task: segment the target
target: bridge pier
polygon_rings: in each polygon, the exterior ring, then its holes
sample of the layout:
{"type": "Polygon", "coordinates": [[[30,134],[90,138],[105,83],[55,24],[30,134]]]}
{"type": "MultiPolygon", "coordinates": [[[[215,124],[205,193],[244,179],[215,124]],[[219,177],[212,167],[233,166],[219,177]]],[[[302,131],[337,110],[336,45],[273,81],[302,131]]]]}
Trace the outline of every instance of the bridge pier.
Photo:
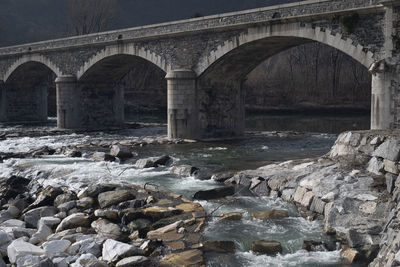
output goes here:
{"type": "Polygon", "coordinates": [[[180,138],[195,139],[199,138],[198,127],[199,122],[198,119],[197,94],[196,89],[196,75],[192,70],[184,69],[169,71],[166,76],[167,81],[168,99],[168,138],[173,139],[180,138]]]}
{"type": "Polygon", "coordinates": [[[6,120],[6,90],[4,82],[0,81],[0,122],[5,122],[6,120]]]}
{"type": "Polygon", "coordinates": [[[80,92],[77,86],[77,81],[75,76],[71,75],[61,76],[55,79],[57,94],[57,127],[64,129],[74,129],[81,128],[81,122],[80,118],[81,114],[80,105],[80,92]]]}
{"type": "Polygon", "coordinates": [[[378,72],[372,75],[372,84],[371,107],[371,130],[377,130],[390,129],[394,127],[395,120],[393,96],[391,91],[391,85],[393,77],[392,73],[386,72],[378,72]]]}

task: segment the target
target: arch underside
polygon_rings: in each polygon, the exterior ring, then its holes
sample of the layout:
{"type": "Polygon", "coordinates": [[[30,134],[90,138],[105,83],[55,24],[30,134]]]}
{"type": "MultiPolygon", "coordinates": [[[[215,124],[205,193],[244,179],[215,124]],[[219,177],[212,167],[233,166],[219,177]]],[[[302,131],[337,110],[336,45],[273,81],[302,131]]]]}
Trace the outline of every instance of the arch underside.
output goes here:
{"type": "Polygon", "coordinates": [[[17,67],[10,75],[4,84],[3,98],[4,97],[2,112],[2,120],[10,122],[22,122],[45,121],[47,120],[48,106],[48,93],[50,92],[55,93],[55,82],[56,74],[47,66],[45,64],[33,61],[29,61],[17,67]]]}
{"type": "Polygon", "coordinates": [[[113,126],[121,126],[124,122],[124,89],[126,85],[124,79],[128,72],[137,65],[150,64],[155,65],[147,60],[137,56],[125,54],[116,54],[102,59],[92,66],[82,75],[78,81],[78,86],[80,94],[80,102],[83,116],[81,123],[86,128],[95,128],[113,126]]]}
{"type": "MultiPolygon", "coordinates": [[[[240,136],[244,134],[245,128],[245,93],[242,86],[248,74],[265,60],[277,54],[294,47],[305,44],[316,42],[314,39],[308,38],[285,36],[276,36],[270,37],[262,38],[236,46],[229,50],[223,55],[216,59],[199,77],[197,82],[198,88],[198,101],[200,128],[202,138],[222,137],[221,138],[240,136]]],[[[280,64],[280,62],[275,62],[272,64],[280,64]]]]}

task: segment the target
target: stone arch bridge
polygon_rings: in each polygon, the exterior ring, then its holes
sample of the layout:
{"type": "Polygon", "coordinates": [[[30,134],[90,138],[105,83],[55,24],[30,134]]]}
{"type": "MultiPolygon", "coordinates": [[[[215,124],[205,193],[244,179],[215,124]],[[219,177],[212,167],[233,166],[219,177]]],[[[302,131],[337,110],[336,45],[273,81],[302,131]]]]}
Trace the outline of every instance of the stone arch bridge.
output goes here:
{"type": "Polygon", "coordinates": [[[235,137],[244,134],[244,93],[241,87],[248,73],[267,58],[289,48],[311,42],[320,42],[342,51],[369,69],[372,74],[372,100],[371,129],[397,129],[400,125],[399,48],[400,0],[309,0],[294,3],[160,24],[27,44],[0,49],[0,121],[38,121],[47,119],[47,89],[43,82],[51,74],[56,78],[58,127],[70,129],[97,129],[120,125],[124,121],[123,86],[120,81],[129,70],[140,61],[146,61],[157,66],[166,73],[168,93],[168,133],[170,138],[189,138],[198,139],[235,137]]]}

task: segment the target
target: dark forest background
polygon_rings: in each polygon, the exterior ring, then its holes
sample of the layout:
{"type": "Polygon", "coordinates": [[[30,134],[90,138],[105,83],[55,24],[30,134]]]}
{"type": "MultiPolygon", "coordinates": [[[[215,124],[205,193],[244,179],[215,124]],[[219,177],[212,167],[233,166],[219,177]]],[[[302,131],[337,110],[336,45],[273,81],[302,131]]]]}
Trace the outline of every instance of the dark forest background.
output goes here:
{"type": "MultiPolygon", "coordinates": [[[[246,92],[246,103],[248,111],[295,110],[319,110],[330,109],[363,110],[368,111],[370,104],[370,75],[365,68],[344,54],[327,46],[316,43],[312,43],[293,48],[268,59],[250,73],[244,85],[246,92]]],[[[74,12],[85,10],[77,5],[97,0],[0,0],[0,46],[6,46],[57,38],[83,33],[77,29],[71,16],[71,4],[76,7],[74,12]]],[[[111,30],[176,20],[285,3],[296,2],[289,0],[273,0],[269,1],[255,0],[113,0],[106,1],[113,1],[112,16],[102,26],[100,30],[111,30]]],[[[148,63],[137,66],[128,73],[124,81],[126,86],[126,102],[128,111],[142,111],[165,110],[166,104],[166,83],[164,79],[165,73],[148,63]]]]}

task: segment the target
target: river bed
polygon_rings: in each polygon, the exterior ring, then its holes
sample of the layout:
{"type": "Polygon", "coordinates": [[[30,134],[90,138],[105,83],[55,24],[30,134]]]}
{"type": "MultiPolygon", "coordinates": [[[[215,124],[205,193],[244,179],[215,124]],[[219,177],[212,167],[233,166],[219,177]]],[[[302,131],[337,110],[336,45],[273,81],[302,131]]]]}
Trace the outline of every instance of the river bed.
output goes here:
{"type": "MultiPolygon", "coordinates": [[[[182,194],[190,198],[197,190],[210,189],[220,185],[211,180],[202,181],[192,178],[179,178],[169,172],[169,167],[142,169],[132,168],[135,159],[168,154],[173,158],[175,165],[189,164],[211,173],[249,169],[253,169],[272,163],[294,159],[320,156],[329,151],[337,136],[332,133],[299,133],[251,132],[244,139],[222,142],[216,142],[144,146],[135,148],[136,158],[123,164],[116,162],[95,162],[87,158],[69,158],[61,155],[45,156],[39,158],[9,159],[0,164],[0,173],[4,176],[15,174],[38,180],[44,185],[61,185],[78,190],[91,183],[105,183],[126,182],[142,185],[149,182],[152,186],[182,194]]],[[[338,251],[307,252],[301,249],[303,240],[310,240],[330,242],[329,238],[323,232],[321,223],[317,221],[311,222],[301,217],[294,207],[278,199],[251,196],[248,192],[244,191],[221,207],[218,202],[200,202],[209,213],[220,207],[214,214],[215,216],[229,212],[243,212],[244,219],[237,222],[221,222],[216,217],[211,219],[204,232],[205,238],[211,240],[231,240],[235,242],[237,249],[233,255],[208,253],[206,257],[208,266],[325,266],[340,266],[340,256],[338,251]],[[281,241],[283,248],[283,254],[273,257],[250,253],[250,243],[260,239],[281,241]],[[261,221],[250,217],[251,212],[270,209],[283,209],[288,211],[290,215],[289,219],[261,221]]],[[[47,145],[55,148],[63,146],[83,144],[103,140],[112,140],[128,136],[161,136],[166,134],[166,127],[151,127],[140,129],[126,130],[119,133],[107,134],[74,134],[34,137],[21,137],[9,138],[0,141],[0,152],[21,152],[47,145]]],[[[7,129],[12,131],[12,127],[7,129]]]]}

